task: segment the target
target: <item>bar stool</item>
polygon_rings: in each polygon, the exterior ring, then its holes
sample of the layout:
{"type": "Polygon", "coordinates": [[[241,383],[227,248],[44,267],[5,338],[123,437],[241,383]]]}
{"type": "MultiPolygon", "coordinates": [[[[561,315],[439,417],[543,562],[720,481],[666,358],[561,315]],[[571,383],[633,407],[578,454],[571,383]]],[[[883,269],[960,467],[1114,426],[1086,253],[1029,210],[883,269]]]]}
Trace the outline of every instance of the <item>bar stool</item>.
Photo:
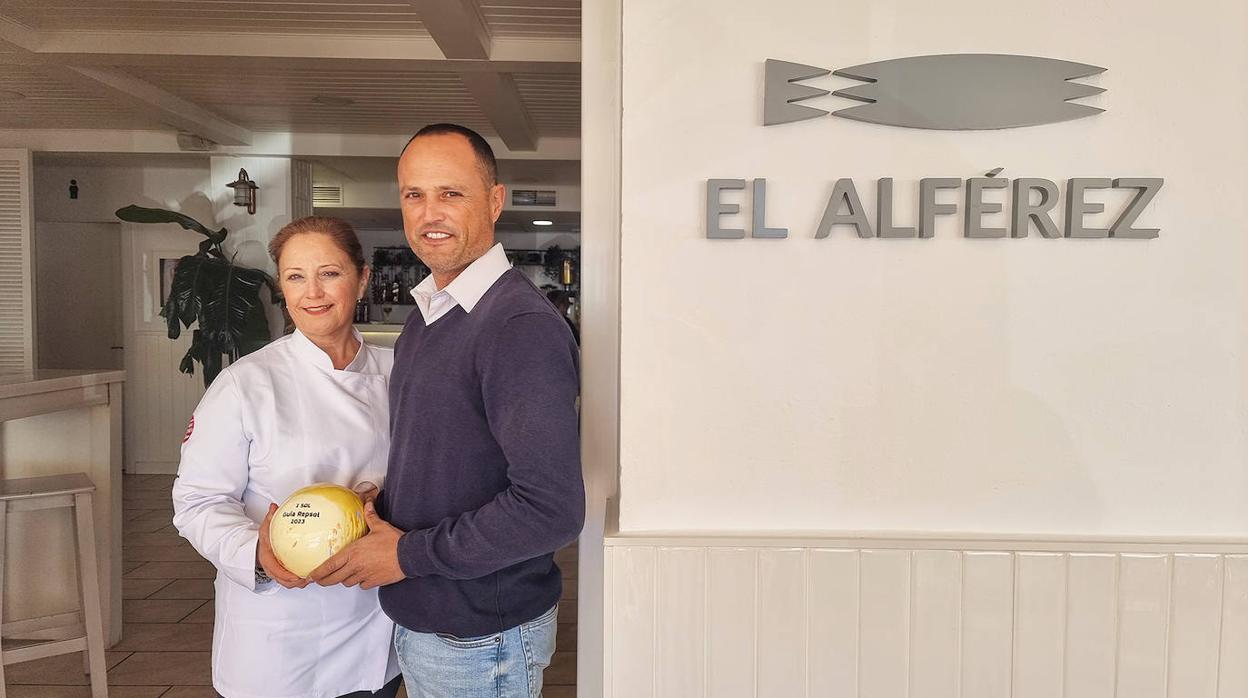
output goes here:
{"type": "Polygon", "coordinates": [[[80,473],[53,476],[0,480],[0,599],[4,588],[6,522],[8,513],[60,508],[74,509],[78,580],[81,603],[80,612],[36,618],[0,624],[0,638],[18,635],[25,637],[53,634],[55,638],[35,645],[0,651],[0,698],[6,696],[4,666],[68,653],[85,652],[85,665],[90,676],[92,698],[107,698],[107,675],[103,639],[100,592],[93,529],[92,497],[95,487],[87,475],[80,473]]]}

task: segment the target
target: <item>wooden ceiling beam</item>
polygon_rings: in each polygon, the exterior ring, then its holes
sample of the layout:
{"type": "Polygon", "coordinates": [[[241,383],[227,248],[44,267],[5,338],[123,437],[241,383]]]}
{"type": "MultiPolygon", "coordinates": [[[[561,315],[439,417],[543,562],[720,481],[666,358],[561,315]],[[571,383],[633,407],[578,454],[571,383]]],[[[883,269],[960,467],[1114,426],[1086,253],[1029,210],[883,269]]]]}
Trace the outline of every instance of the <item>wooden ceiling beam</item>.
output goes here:
{"type": "MultiPolygon", "coordinates": [[[[104,32],[34,32],[9,21],[14,28],[6,32],[25,44],[21,53],[0,53],[0,63],[46,63],[100,67],[138,65],[243,67],[247,65],[320,69],[334,67],[400,72],[405,70],[467,72],[477,71],[579,74],[580,39],[532,40],[508,38],[492,40],[492,52],[488,60],[447,58],[433,38],[322,36],[317,37],[269,35],[258,41],[257,34],[197,34],[148,32],[124,35],[104,32]]],[[[0,43],[6,38],[5,20],[0,17],[0,43]]]]}
{"type": "Polygon", "coordinates": [[[531,151],[537,149],[537,134],[511,75],[487,72],[461,73],[461,80],[510,151],[531,151]]]}
{"type": "Polygon", "coordinates": [[[450,59],[465,59],[488,60],[492,54],[492,41],[486,22],[474,0],[411,0],[411,4],[417,11],[426,29],[446,57],[450,59]]]}
{"type": "Polygon", "coordinates": [[[176,129],[202,137],[222,145],[251,145],[253,136],[251,131],[194,103],[163,90],[150,83],[117,70],[91,67],[66,67],[56,66],[57,76],[85,90],[104,97],[132,111],[144,114],[176,129]]]}
{"type": "MultiPolygon", "coordinates": [[[[487,24],[475,0],[411,0],[425,27],[447,59],[463,59],[488,61],[494,57],[494,47],[487,24]]],[[[538,136],[511,74],[496,69],[490,70],[463,71],[459,74],[465,86],[507,147],[513,151],[530,151],[536,149],[538,136]]]]}
{"type": "Polygon", "coordinates": [[[160,89],[156,86],[115,69],[88,67],[77,67],[46,62],[41,51],[43,47],[40,34],[7,18],[0,17],[0,47],[6,51],[3,55],[18,56],[23,63],[37,66],[49,77],[75,86],[87,93],[99,96],[120,107],[147,116],[176,129],[197,135],[223,145],[250,145],[252,138],[250,131],[196,104],[160,89]]]}

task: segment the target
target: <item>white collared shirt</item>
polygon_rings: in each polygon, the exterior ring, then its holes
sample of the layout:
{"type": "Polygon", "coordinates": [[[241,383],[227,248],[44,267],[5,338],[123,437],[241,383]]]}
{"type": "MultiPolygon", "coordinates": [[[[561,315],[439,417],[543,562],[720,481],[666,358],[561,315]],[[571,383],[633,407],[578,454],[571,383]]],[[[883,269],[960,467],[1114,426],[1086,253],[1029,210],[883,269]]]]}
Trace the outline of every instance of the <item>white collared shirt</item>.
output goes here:
{"type": "Polygon", "coordinates": [[[511,266],[501,243],[497,244],[469,265],[444,289],[438,289],[433,275],[426,277],[410,292],[427,326],[432,324],[458,305],[469,313],[493,285],[511,266]]]}

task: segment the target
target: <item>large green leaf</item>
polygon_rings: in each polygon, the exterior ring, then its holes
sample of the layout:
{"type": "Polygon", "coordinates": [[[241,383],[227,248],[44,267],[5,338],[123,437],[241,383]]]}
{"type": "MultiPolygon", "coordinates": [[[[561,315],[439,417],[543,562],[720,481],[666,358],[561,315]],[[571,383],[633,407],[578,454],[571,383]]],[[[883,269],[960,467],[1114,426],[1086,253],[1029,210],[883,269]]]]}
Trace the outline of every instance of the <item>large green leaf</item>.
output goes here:
{"type": "Polygon", "coordinates": [[[205,236],[196,254],[183,256],[176,265],[169,296],[159,315],[166,319],[168,336],[177,340],[183,329],[199,324],[192,334],[191,344],[178,367],[183,373],[193,374],[196,362],[203,366],[204,383],[207,387],[222,369],[224,356],[232,361],[265,345],[269,340],[269,325],[261,295],[261,290],[267,287],[274,303],[280,302],[280,294],[272,278],[265,271],[237,265],[222,252],[221,245],[228,233],[225,228],[213,232],[189,216],[167,210],[147,208],[131,205],[118,210],[115,214],[123,220],[141,223],[174,223],[205,236]]]}
{"type": "Polygon", "coordinates": [[[203,253],[181,258],[175,270],[170,296],[161,314],[167,319],[169,338],[176,339],[183,328],[199,323],[192,336],[192,344],[179,368],[184,372],[192,373],[195,360],[204,365],[205,386],[210,383],[220,369],[223,355],[232,361],[269,343],[269,327],[261,291],[267,288],[276,302],[277,290],[270,276],[264,271],[246,267],[203,253]]]}
{"type": "Polygon", "coordinates": [[[225,238],[228,231],[224,228],[217,231],[212,231],[196,220],[183,214],[167,210],[130,205],[116,210],[115,215],[125,221],[139,223],[175,223],[186,229],[200,233],[214,243],[219,245],[225,238]]]}

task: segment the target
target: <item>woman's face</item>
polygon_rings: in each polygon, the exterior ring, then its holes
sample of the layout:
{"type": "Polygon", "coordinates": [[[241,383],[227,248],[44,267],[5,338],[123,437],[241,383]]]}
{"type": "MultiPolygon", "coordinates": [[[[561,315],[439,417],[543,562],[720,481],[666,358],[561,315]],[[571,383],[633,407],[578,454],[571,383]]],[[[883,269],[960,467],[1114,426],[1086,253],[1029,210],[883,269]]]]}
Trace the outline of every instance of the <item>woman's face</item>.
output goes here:
{"type": "Polygon", "coordinates": [[[366,266],[362,274],[357,272],[348,255],[336,245],[328,235],[317,233],[303,233],[290,238],[283,247],[278,262],[278,278],[288,311],[296,327],[307,337],[330,337],[349,331],[354,315],[355,303],[363,294],[367,284],[369,271],[366,266]]]}

